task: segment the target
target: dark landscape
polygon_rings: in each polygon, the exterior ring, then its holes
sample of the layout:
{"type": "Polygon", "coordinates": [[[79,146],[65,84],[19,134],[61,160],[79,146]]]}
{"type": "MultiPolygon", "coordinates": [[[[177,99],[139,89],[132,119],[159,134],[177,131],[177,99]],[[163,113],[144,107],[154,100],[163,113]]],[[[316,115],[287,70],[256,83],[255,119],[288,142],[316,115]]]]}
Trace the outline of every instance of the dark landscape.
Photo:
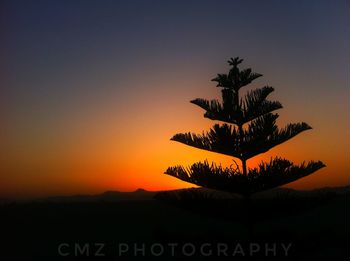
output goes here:
{"type": "MultiPolygon", "coordinates": [[[[327,188],[309,191],[299,191],[281,188],[258,194],[252,198],[248,209],[245,201],[237,196],[201,189],[189,189],[156,193],[140,189],[134,192],[107,192],[99,195],[62,197],[53,197],[24,202],[3,202],[1,208],[2,237],[6,239],[6,243],[2,243],[2,257],[11,256],[11,259],[4,258],[0,260],[82,260],[99,259],[109,260],[140,259],[150,257],[150,249],[146,247],[156,243],[166,244],[170,243],[183,244],[190,243],[196,245],[206,243],[215,244],[223,242],[234,246],[242,244],[244,252],[233,256],[229,251],[227,259],[238,260],[242,258],[260,260],[264,255],[263,250],[251,256],[244,246],[252,242],[261,243],[292,243],[288,257],[281,256],[282,252],[277,252],[278,260],[328,260],[335,257],[339,260],[349,260],[348,241],[350,212],[348,208],[350,201],[350,186],[340,188],[327,188]],[[145,256],[134,254],[133,249],[121,253],[117,250],[121,243],[131,246],[145,244],[145,256]],[[61,244],[64,256],[60,255],[58,249],[61,244]]],[[[165,250],[160,259],[174,259],[170,251],[165,250]]],[[[179,250],[175,250],[175,257],[182,258],[187,257],[179,250]]]]}

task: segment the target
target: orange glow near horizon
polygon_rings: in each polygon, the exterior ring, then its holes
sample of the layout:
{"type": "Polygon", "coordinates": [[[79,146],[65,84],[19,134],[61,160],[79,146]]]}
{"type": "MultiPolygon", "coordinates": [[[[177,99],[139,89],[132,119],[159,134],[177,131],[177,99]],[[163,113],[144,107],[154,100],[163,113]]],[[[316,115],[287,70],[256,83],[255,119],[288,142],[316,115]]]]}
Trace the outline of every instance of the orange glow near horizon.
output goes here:
{"type": "MultiPolygon", "coordinates": [[[[197,149],[169,140],[175,133],[191,131],[197,133],[207,130],[213,125],[213,121],[203,118],[203,110],[180,97],[176,97],[167,104],[163,101],[152,100],[153,105],[143,103],[143,110],[132,110],[119,115],[113,121],[102,112],[84,112],[85,118],[80,114],[70,115],[71,119],[51,137],[36,142],[34,152],[31,146],[14,146],[10,163],[7,169],[13,178],[6,180],[1,191],[6,196],[39,196],[63,194],[98,193],[108,190],[130,191],[140,188],[151,190],[164,190],[195,186],[163,174],[168,166],[179,165],[189,165],[195,162],[206,160],[227,166],[231,166],[233,158],[215,153],[197,149]],[[31,175],[18,177],[18,173],[35,173],[35,178],[31,175]]],[[[327,167],[307,177],[288,185],[293,188],[306,189],[317,187],[348,184],[350,180],[344,171],[345,164],[330,151],[325,150],[327,144],[324,140],[326,132],[322,132],[317,128],[301,134],[287,142],[253,158],[248,161],[248,167],[254,167],[263,160],[267,161],[272,157],[279,156],[284,157],[298,164],[305,160],[321,160],[325,162],[327,167]]],[[[288,111],[288,107],[278,112],[282,115],[279,124],[280,128],[289,121],[283,117],[283,110],[288,111]]],[[[303,119],[302,115],[294,118],[303,119]]],[[[235,159],[239,165],[239,160],[235,159]]]]}

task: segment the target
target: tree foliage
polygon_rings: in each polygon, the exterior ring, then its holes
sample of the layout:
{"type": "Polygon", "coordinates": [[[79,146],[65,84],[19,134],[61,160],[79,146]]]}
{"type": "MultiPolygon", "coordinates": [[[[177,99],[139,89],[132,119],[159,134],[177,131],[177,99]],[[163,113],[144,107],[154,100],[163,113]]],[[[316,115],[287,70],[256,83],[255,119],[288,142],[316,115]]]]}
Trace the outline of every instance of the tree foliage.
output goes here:
{"type": "Polygon", "coordinates": [[[208,161],[195,163],[189,167],[177,166],[168,168],[165,173],[184,181],[208,188],[226,191],[248,196],[256,192],[280,186],[308,175],[325,166],[321,161],[313,161],[296,165],[285,159],[277,158],[272,159],[267,163],[262,162],[257,168],[247,169],[246,164],[247,160],[259,154],[264,153],[276,146],[311,128],[306,122],[291,123],[282,128],[278,128],[276,121],[279,115],[273,112],[283,107],[280,102],[267,100],[268,96],[274,91],[273,87],[267,86],[249,91],[241,98],[238,91],[242,88],[263,75],[253,72],[250,68],[240,70],[238,66],[244,60],[237,57],[228,61],[230,68],[228,74],[219,74],[213,79],[221,89],[222,101],[216,100],[209,100],[198,98],[190,102],[205,110],[204,117],[212,120],[225,122],[221,124],[215,124],[209,131],[198,134],[189,132],[176,134],[170,139],[196,148],[228,155],[240,159],[242,163],[242,168],[224,168],[213,163],[209,165],[208,161]]]}

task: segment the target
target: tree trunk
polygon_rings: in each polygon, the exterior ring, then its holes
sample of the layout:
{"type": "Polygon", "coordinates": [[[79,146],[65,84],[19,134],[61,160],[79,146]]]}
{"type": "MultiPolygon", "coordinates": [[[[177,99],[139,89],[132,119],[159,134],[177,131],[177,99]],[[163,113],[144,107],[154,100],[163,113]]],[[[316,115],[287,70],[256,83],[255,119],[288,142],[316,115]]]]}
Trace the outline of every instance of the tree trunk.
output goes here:
{"type": "Polygon", "coordinates": [[[246,160],[244,160],[246,159],[242,160],[242,169],[243,175],[247,175],[247,171],[246,160]]]}

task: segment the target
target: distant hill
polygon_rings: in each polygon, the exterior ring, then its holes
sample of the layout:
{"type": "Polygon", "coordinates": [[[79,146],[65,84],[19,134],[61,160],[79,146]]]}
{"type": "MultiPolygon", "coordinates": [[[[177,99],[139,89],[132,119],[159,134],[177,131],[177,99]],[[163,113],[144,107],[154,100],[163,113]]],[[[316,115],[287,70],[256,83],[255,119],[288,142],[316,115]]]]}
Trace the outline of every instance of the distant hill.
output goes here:
{"type": "Polygon", "coordinates": [[[136,191],[130,192],[111,191],[107,191],[101,194],[91,195],[84,195],[62,196],[57,196],[45,198],[36,201],[45,202],[111,202],[129,200],[151,200],[157,192],[147,191],[143,189],[137,189],[136,191]]]}
{"type": "MultiPolygon", "coordinates": [[[[290,188],[282,188],[284,187],[275,188],[257,193],[251,196],[252,198],[261,199],[268,199],[277,198],[281,199],[294,198],[323,198],[327,197],[334,196],[350,195],[350,186],[346,186],[344,187],[328,187],[310,190],[297,190],[290,188]]],[[[169,191],[165,191],[157,193],[156,198],[162,200],[177,200],[179,199],[184,200],[209,199],[231,199],[240,198],[240,196],[236,194],[232,194],[227,192],[217,191],[209,189],[203,188],[198,188],[194,189],[182,189],[169,191]]]]}
{"type": "MultiPolygon", "coordinates": [[[[88,195],[59,196],[55,196],[33,200],[26,200],[26,202],[30,201],[39,202],[90,202],[111,202],[139,200],[153,200],[157,194],[169,194],[165,197],[178,198],[175,196],[190,190],[188,189],[181,189],[165,191],[150,191],[140,188],[131,192],[109,191],[100,194],[88,195]]],[[[350,194],[350,186],[346,186],[342,187],[328,187],[310,190],[297,190],[289,188],[276,188],[255,194],[254,197],[263,198],[269,198],[277,196],[315,196],[327,194],[340,195],[350,194]]],[[[235,198],[239,197],[238,195],[202,188],[194,188],[191,190],[198,195],[200,194],[204,194],[212,196],[216,198],[235,198]]],[[[3,198],[0,198],[0,205],[5,205],[12,202],[16,202],[16,200],[11,200],[3,198]]],[[[17,202],[23,202],[21,200],[17,202]]],[[[157,198],[162,198],[162,196],[157,198]]]]}

